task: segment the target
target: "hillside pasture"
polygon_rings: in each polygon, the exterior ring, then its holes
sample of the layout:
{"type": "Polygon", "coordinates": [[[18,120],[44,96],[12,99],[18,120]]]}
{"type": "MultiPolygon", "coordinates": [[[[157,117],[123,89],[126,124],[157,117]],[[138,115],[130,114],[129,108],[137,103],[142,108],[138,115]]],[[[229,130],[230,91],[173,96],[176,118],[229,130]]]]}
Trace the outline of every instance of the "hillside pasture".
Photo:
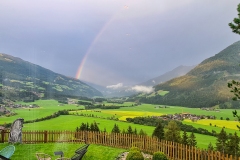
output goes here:
{"type": "Polygon", "coordinates": [[[76,109],[85,108],[82,106],[77,107],[76,105],[70,104],[65,104],[61,106],[56,100],[38,100],[38,101],[26,103],[22,102],[18,102],[17,104],[22,104],[27,105],[36,104],[41,107],[37,108],[21,108],[11,109],[12,111],[13,109],[16,114],[17,112],[17,115],[11,116],[10,117],[2,116],[0,119],[0,124],[8,123],[12,123],[15,119],[20,118],[18,117],[24,118],[25,121],[29,120],[33,120],[39,118],[45,117],[51,115],[55,112],[66,109],[76,109]]]}

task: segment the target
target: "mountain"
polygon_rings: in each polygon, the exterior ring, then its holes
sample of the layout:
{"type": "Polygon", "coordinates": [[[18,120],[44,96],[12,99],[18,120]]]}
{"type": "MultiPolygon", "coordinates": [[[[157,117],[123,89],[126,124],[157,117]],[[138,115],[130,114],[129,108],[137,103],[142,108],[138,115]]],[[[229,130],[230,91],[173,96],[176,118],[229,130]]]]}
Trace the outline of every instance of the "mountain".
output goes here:
{"type": "Polygon", "coordinates": [[[154,90],[151,88],[156,84],[165,82],[168,80],[184,75],[191,70],[195,66],[182,66],[182,65],[176,68],[171,71],[167,72],[164,74],[155,78],[153,78],[145,82],[131,86],[123,86],[116,89],[117,88],[109,88],[102,86],[97,85],[87,82],[86,83],[102,92],[102,94],[107,97],[121,97],[130,96],[141,92],[148,93],[154,90]]]}
{"type": "Polygon", "coordinates": [[[76,79],[59,74],[39,66],[23,60],[22,59],[5,54],[1,53],[0,56],[0,82],[1,89],[0,96],[7,98],[14,99],[30,97],[41,97],[48,98],[66,96],[81,96],[85,97],[102,96],[101,92],[80,81],[76,79]]]}
{"type": "Polygon", "coordinates": [[[149,86],[156,86],[154,85],[159,84],[167,81],[174,78],[185,75],[187,73],[196,66],[186,66],[180,65],[182,66],[179,66],[171,71],[167,72],[164,74],[155,78],[149,80],[138,85],[149,86]]]}
{"type": "Polygon", "coordinates": [[[189,107],[211,107],[219,104],[220,107],[225,108],[236,108],[239,106],[239,102],[234,102],[230,99],[234,96],[230,91],[231,90],[227,87],[227,83],[232,80],[240,80],[240,69],[239,65],[240,61],[240,41],[238,41],[223,50],[214,56],[207,59],[202,62],[189,72],[185,75],[168,81],[164,83],[159,84],[155,86],[155,91],[159,91],[163,90],[169,93],[162,96],[157,95],[152,97],[143,97],[139,100],[143,102],[171,105],[177,105],[189,107]]]}

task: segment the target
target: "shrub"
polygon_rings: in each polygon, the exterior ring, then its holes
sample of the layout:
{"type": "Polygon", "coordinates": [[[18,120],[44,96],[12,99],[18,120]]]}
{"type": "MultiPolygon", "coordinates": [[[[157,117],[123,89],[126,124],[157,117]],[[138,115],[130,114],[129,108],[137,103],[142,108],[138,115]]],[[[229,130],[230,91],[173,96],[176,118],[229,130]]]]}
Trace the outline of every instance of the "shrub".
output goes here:
{"type": "Polygon", "coordinates": [[[136,151],[130,151],[127,156],[126,159],[127,160],[144,160],[144,158],[142,154],[140,153],[142,152],[136,151]]]}
{"type": "Polygon", "coordinates": [[[131,147],[130,149],[130,153],[132,151],[136,151],[141,152],[139,148],[137,147],[131,147]]]}
{"type": "Polygon", "coordinates": [[[151,160],[168,160],[166,156],[163,152],[155,152],[153,155],[153,159],[151,160]]]}

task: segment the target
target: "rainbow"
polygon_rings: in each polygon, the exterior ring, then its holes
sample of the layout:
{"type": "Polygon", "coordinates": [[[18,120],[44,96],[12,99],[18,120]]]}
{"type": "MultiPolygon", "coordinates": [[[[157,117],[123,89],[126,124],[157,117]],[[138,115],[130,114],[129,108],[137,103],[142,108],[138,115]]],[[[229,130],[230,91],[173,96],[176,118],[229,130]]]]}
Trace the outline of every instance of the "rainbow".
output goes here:
{"type": "MultiPolygon", "coordinates": [[[[85,54],[79,66],[75,77],[76,79],[80,79],[81,77],[82,71],[83,73],[83,68],[86,62],[88,56],[91,52],[93,47],[94,47],[95,44],[98,40],[109,25],[115,18],[117,14],[114,14],[103,26],[95,37],[93,41],[85,54]]],[[[126,9],[126,7],[125,5],[123,9],[126,9]]]]}
{"type": "Polygon", "coordinates": [[[86,62],[88,56],[91,52],[91,51],[95,44],[98,40],[109,25],[113,20],[115,16],[112,16],[108,22],[107,20],[107,24],[106,22],[95,37],[93,41],[85,54],[79,66],[75,77],[76,79],[80,79],[80,77],[82,73],[84,65],[86,62]]]}

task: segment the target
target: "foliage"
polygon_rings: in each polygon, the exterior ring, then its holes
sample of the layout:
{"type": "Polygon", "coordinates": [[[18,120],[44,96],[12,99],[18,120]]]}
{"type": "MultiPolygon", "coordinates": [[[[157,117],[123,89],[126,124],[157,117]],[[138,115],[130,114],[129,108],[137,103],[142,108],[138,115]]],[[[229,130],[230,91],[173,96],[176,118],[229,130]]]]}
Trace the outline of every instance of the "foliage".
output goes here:
{"type": "Polygon", "coordinates": [[[165,139],[169,141],[178,142],[178,143],[181,142],[180,129],[177,125],[178,124],[174,121],[170,121],[167,126],[166,129],[165,134],[164,132],[165,138],[165,139]]]}
{"type": "Polygon", "coordinates": [[[234,135],[230,136],[230,138],[228,142],[227,141],[226,149],[226,153],[230,154],[236,157],[237,156],[239,156],[239,148],[240,150],[239,144],[240,140],[236,132],[235,131],[234,135]]]}
{"type": "Polygon", "coordinates": [[[144,158],[142,154],[140,153],[142,152],[136,151],[130,151],[127,156],[126,159],[127,160],[144,160],[144,158]]]}
{"type": "Polygon", "coordinates": [[[217,136],[216,149],[216,150],[221,152],[224,153],[225,151],[228,138],[227,134],[224,130],[223,127],[221,131],[217,136]]]}
{"type": "Polygon", "coordinates": [[[168,160],[166,156],[163,152],[154,152],[152,160],[168,160]]]}
{"type": "Polygon", "coordinates": [[[191,147],[192,146],[196,147],[197,143],[196,138],[193,132],[192,132],[189,137],[188,139],[188,143],[191,147]]]}
{"type": "Polygon", "coordinates": [[[139,151],[140,153],[140,149],[137,147],[131,147],[130,149],[130,153],[132,151],[139,151]]]}
{"type": "MultiPolygon", "coordinates": [[[[166,126],[171,121],[169,120],[163,120],[156,117],[135,117],[133,118],[126,118],[127,121],[135,124],[138,124],[150,126],[157,126],[160,122],[162,126],[166,126]]],[[[184,131],[198,133],[208,135],[215,135],[211,132],[210,132],[207,130],[203,128],[195,128],[194,126],[190,125],[184,124],[180,121],[176,121],[177,124],[180,129],[184,131]]]]}
{"type": "Polygon", "coordinates": [[[154,130],[152,134],[153,138],[154,136],[158,138],[159,140],[164,139],[164,128],[161,123],[158,123],[158,124],[154,130]]]}
{"type": "Polygon", "coordinates": [[[207,149],[211,151],[215,150],[214,149],[214,148],[211,142],[210,142],[207,149]]]}
{"type": "Polygon", "coordinates": [[[115,122],[113,129],[112,128],[112,133],[120,133],[121,132],[117,124],[115,122]]]}
{"type": "Polygon", "coordinates": [[[188,145],[188,136],[185,130],[184,131],[182,137],[181,143],[185,145],[188,145]]]}
{"type": "Polygon", "coordinates": [[[90,127],[88,123],[82,123],[81,126],[76,128],[77,133],[79,131],[92,131],[99,132],[100,130],[96,122],[93,123],[92,124],[91,122],[90,127]]]}
{"type": "Polygon", "coordinates": [[[240,34],[240,3],[237,8],[238,14],[238,18],[234,18],[233,21],[233,23],[229,23],[229,25],[233,32],[237,34],[240,34]]]}
{"type": "Polygon", "coordinates": [[[133,131],[131,126],[129,125],[127,129],[127,132],[125,133],[129,134],[133,134],[133,131]]]}

